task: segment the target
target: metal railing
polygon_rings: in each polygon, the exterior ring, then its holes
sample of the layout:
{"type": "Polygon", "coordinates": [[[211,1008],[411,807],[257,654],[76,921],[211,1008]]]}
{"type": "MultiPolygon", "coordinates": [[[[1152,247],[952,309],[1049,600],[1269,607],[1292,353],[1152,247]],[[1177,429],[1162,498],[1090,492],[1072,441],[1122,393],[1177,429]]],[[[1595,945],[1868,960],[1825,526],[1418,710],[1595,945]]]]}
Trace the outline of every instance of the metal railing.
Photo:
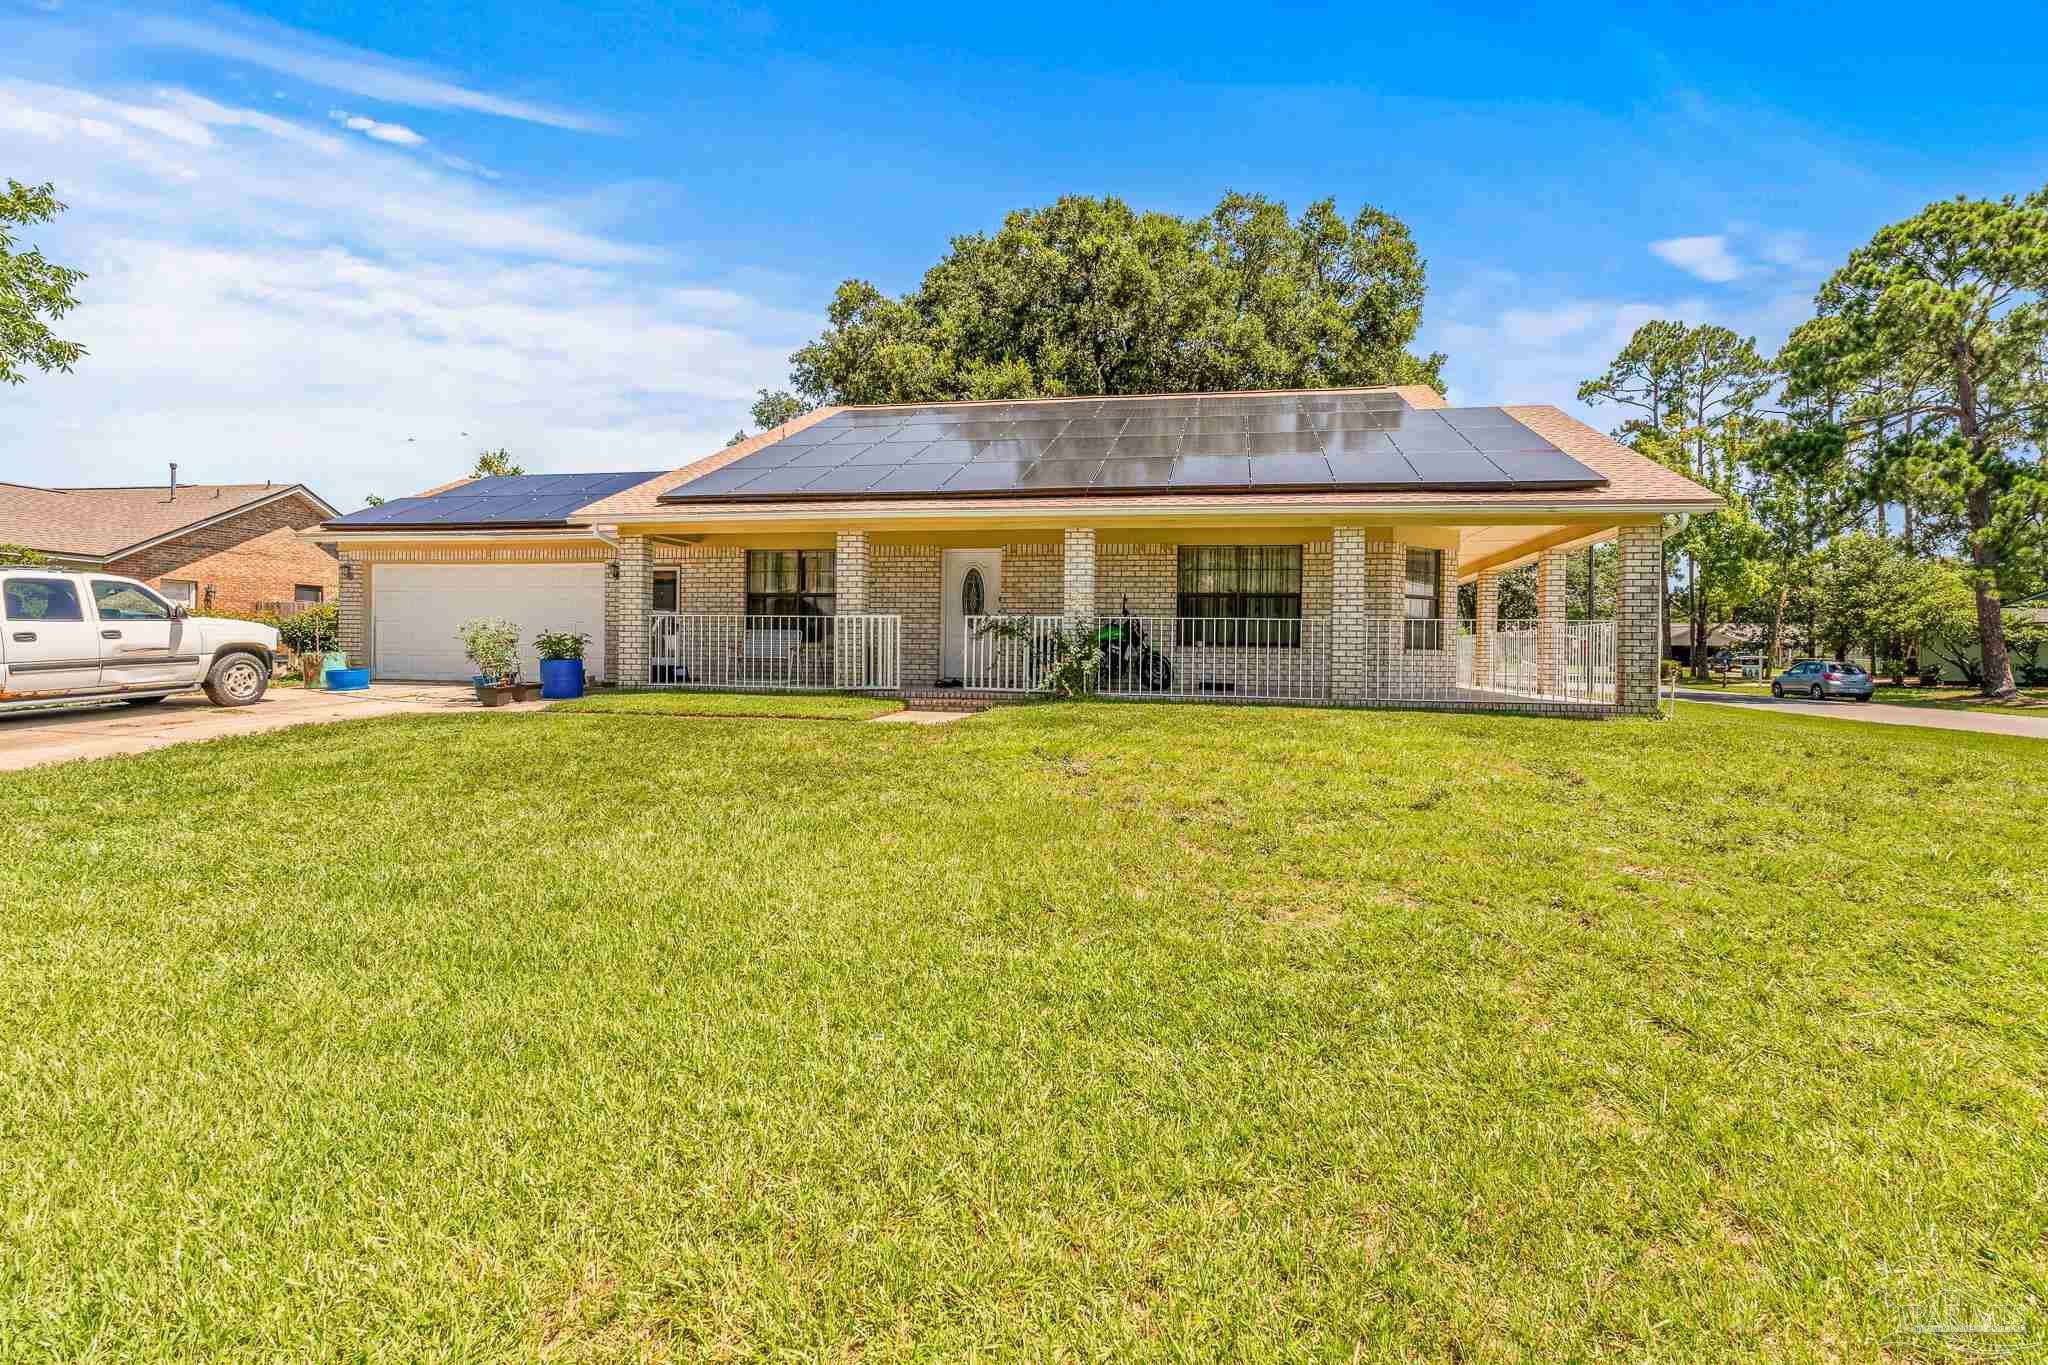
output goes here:
{"type": "Polygon", "coordinates": [[[1103,649],[1094,689],[1099,695],[1174,698],[1236,698],[1252,700],[1317,701],[1329,698],[1329,630],[1327,621],[1121,616],[1074,624],[1059,616],[967,617],[962,684],[970,690],[1021,692],[1045,691],[1057,658],[1059,631],[1097,637],[1103,649]]]}
{"type": "Polygon", "coordinates": [[[1370,702],[1454,706],[1520,700],[1609,705],[1616,699],[1616,639],[1614,622],[1506,623],[1482,642],[1472,621],[1446,618],[1368,617],[1345,629],[1358,635],[1344,661],[1333,659],[1333,626],[1328,619],[1117,617],[1077,623],[1048,616],[967,617],[962,684],[969,690],[1030,693],[1046,690],[1058,657],[1060,632],[1098,635],[1105,647],[1094,690],[1105,695],[1192,699],[1370,702]]]}
{"type": "Polygon", "coordinates": [[[1476,635],[1472,647],[1473,661],[1467,684],[1478,690],[1502,692],[1510,696],[1609,705],[1617,699],[1617,638],[1615,621],[1548,623],[1533,621],[1502,622],[1495,630],[1487,657],[1478,654],[1476,635]]]}
{"type": "Polygon", "coordinates": [[[835,615],[771,616],[655,612],[650,618],[648,687],[737,690],[812,690],[891,691],[900,689],[900,618],[892,614],[852,613],[835,615]]]}

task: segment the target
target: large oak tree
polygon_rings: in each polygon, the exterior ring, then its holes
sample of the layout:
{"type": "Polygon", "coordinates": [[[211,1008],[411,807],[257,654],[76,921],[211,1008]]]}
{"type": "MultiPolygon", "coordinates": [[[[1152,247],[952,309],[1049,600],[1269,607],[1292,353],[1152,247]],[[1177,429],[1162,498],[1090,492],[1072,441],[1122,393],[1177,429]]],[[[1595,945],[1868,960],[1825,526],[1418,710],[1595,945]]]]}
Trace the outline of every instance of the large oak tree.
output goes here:
{"type": "Polygon", "coordinates": [[[1327,199],[1291,217],[1285,205],[1254,195],[1229,194],[1207,215],[1195,219],[1135,210],[1116,198],[1065,197],[1048,206],[1011,213],[997,233],[960,235],[912,293],[893,299],[865,280],[849,279],[838,288],[824,334],[792,356],[794,388],[814,403],[863,403],[1417,383],[1442,389],[1443,356],[1411,351],[1421,320],[1426,265],[1401,220],[1369,206],[1346,220],[1327,199]]]}

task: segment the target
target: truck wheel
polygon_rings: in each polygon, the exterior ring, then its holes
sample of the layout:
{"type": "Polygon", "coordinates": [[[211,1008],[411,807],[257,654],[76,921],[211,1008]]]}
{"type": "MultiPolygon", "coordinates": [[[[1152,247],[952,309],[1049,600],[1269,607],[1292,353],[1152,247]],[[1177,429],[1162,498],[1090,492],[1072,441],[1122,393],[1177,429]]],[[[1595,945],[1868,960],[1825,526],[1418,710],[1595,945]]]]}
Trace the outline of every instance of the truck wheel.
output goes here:
{"type": "Polygon", "coordinates": [[[258,657],[244,652],[232,652],[221,655],[212,665],[203,685],[207,696],[216,705],[225,707],[249,705],[259,701],[268,689],[269,671],[258,657]]]}

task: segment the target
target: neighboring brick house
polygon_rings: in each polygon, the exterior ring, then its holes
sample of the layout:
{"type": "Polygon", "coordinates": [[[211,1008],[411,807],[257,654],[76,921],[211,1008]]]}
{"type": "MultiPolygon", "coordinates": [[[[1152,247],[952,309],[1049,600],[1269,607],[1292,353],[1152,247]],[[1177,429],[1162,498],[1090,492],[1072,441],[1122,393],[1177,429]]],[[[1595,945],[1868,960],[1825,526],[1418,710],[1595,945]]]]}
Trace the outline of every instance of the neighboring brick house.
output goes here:
{"type": "Polygon", "coordinates": [[[284,603],[337,600],[340,582],[339,563],[330,550],[297,534],[335,516],[337,510],[302,484],[162,484],[150,487],[48,488],[0,482],[0,543],[25,546],[69,567],[97,569],[147,582],[169,599],[190,606],[195,613],[268,611],[284,603]]]}

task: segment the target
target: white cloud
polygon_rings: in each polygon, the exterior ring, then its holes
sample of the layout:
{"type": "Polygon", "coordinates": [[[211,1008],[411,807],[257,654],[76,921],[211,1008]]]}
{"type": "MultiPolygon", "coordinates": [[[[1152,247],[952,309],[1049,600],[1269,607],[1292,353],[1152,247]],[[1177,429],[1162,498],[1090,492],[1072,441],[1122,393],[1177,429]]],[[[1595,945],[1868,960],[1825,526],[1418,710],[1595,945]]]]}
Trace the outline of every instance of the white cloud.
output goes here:
{"type": "Polygon", "coordinates": [[[480,446],[507,446],[534,470],[670,468],[722,446],[759,387],[784,384],[789,351],[817,330],[819,318],[763,306],[732,280],[680,277],[667,255],[604,231],[570,207],[526,197],[325,131],[173,90],[115,96],[0,79],[0,162],[19,178],[56,180],[71,210],[33,238],[51,257],[90,272],[60,332],[90,348],[75,374],[39,377],[8,396],[7,476],[33,482],[135,482],[174,458],[195,478],[304,480],[341,505],[357,506],[365,492],[399,495],[459,473],[480,446]]]}
{"type": "Polygon", "coordinates": [[[270,39],[181,18],[156,17],[137,21],[132,32],[138,40],[156,45],[182,48],[255,65],[320,86],[411,107],[459,109],[572,130],[595,132],[613,131],[610,120],[474,90],[417,67],[402,64],[377,54],[278,27],[270,39]]]}
{"type": "Polygon", "coordinates": [[[1723,235],[1707,235],[1666,239],[1649,244],[1651,252],[1672,265],[1707,282],[1724,283],[1736,280],[1745,273],[1745,267],[1729,251],[1728,238],[1723,235]]]}
{"type": "Polygon", "coordinates": [[[348,129],[360,133],[374,140],[391,144],[410,147],[423,144],[426,140],[421,134],[403,125],[378,121],[364,116],[352,115],[342,109],[330,110],[329,118],[348,129]]]}

